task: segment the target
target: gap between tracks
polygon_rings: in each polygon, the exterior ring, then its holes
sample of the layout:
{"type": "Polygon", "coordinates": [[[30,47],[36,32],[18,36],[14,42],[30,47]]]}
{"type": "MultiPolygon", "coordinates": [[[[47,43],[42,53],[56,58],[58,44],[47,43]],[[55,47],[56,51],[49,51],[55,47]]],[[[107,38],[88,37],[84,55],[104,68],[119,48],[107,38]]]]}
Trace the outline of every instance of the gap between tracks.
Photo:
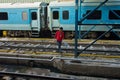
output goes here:
{"type": "MultiPolygon", "coordinates": [[[[59,56],[61,54],[56,52],[34,52],[34,51],[24,51],[23,53],[16,53],[16,50],[4,50],[4,49],[0,49],[1,54],[2,52],[7,52],[11,54],[12,53],[12,54],[29,54],[29,55],[33,55],[34,56],[34,55],[53,55],[53,56],[59,56]],[[9,51],[9,52],[8,51],[9,51]]],[[[88,54],[88,53],[82,53],[79,55],[79,57],[96,57],[97,58],[97,57],[100,57],[100,58],[120,58],[120,55],[102,55],[102,54],[88,54]]],[[[64,57],[74,57],[74,54],[73,53],[63,53],[63,55],[64,57]]]]}

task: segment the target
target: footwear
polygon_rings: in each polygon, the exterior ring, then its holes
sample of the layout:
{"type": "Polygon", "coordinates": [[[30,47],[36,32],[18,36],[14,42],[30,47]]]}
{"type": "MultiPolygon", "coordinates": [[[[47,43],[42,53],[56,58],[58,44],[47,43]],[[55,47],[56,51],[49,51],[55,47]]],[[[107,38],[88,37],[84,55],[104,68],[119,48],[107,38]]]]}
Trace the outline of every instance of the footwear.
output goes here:
{"type": "Polygon", "coordinates": [[[63,57],[63,53],[61,51],[60,56],[63,57]]]}

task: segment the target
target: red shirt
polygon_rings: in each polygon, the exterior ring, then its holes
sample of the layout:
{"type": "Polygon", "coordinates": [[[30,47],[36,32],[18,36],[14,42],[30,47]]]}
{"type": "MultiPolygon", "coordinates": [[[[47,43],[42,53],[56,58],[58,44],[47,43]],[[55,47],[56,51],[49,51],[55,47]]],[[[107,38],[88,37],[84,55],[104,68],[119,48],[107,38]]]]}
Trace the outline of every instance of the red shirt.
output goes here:
{"type": "Polygon", "coordinates": [[[57,31],[55,35],[56,40],[58,41],[62,41],[62,40],[64,37],[64,32],[58,31],[57,31]]]}

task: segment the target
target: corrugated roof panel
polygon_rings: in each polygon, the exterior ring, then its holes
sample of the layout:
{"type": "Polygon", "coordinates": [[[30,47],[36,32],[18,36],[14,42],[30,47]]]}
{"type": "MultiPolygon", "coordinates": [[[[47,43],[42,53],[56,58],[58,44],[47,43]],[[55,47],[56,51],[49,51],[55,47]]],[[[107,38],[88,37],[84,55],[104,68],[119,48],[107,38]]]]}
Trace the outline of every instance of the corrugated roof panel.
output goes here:
{"type": "Polygon", "coordinates": [[[49,3],[51,1],[57,1],[55,0],[0,0],[0,3],[6,3],[19,2],[23,2],[21,3],[26,2],[45,2],[49,3]]]}

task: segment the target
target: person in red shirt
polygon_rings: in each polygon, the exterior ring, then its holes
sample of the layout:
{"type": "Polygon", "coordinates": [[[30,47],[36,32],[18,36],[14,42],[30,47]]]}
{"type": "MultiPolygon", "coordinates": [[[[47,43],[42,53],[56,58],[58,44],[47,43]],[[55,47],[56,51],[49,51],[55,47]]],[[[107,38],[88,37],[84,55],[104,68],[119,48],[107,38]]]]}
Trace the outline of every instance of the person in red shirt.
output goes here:
{"type": "Polygon", "coordinates": [[[62,53],[61,48],[63,38],[64,40],[64,35],[63,28],[61,26],[57,32],[56,30],[55,38],[57,42],[58,46],[58,52],[62,53]]]}

